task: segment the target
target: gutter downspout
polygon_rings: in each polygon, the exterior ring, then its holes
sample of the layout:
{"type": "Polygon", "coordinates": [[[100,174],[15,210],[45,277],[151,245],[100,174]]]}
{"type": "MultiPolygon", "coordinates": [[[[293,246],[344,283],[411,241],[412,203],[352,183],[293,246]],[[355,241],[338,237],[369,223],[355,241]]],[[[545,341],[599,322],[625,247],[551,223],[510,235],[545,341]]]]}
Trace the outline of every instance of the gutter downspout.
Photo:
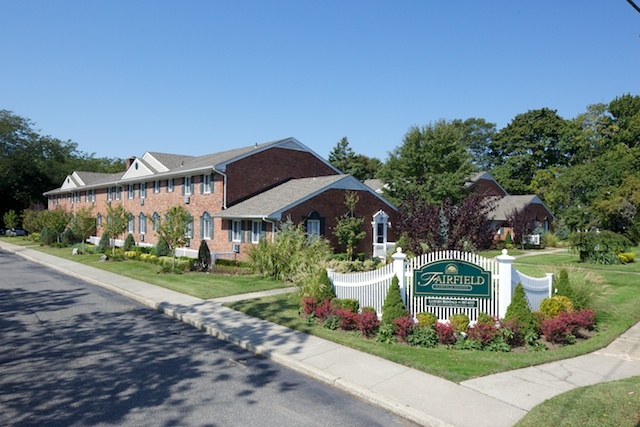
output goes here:
{"type": "Polygon", "coordinates": [[[262,220],[272,225],[272,244],[275,240],[275,229],[276,225],[274,221],[269,220],[265,217],[263,217],[262,220]]]}
{"type": "Polygon", "coordinates": [[[219,170],[217,170],[213,165],[212,170],[216,173],[218,173],[223,176],[223,210],[227,210],[227,175],[223,172],[219,170]]]}

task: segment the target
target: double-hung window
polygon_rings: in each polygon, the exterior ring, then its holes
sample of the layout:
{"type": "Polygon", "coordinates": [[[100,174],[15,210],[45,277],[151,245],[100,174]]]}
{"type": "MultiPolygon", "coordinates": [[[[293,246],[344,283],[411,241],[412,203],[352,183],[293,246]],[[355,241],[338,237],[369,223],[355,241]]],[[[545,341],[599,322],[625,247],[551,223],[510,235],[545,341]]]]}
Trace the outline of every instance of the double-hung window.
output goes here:
{"type": "Polygon", "coordinates": [[[241,242],[242,240],[242,221],[238,220],[233,220],[232,223],[232,242],[241,242]]]}
{"type": "Polygon", "coordinates": [[[160,193],[161,185],[159,180],[155,180],[153,184],[153,192],[156,193],[160,193]]]}
{"type": "Polygon", "coordinates": [[[188,176],[190,177],[185,177],[183,180],[183,191],[185,195],[192,195],[193,193],[193,189],[194,185],[192,176],[188,176]]]}
{"type": "Polygon", "coordinates": [[[205,194],[209,194],[213,193],[213,175],[211,174],[205,174],[201,176],[201,193],[205,194]]]}
{"type": "Polygon", "coordinates": [[[307,221],[307,226],[306,230],[309,237],[315,237],[320,236],[320,220],[314,219],[310,219],[308,220],[307,221]]]}
{"type": "Polygon", "coordinates": [[[160,223],[160,215],[156,212],[155,211],[152,217],[153,229],[153,231],[157,231],[159,229],[160,223]]]}
{"type": "Polygon", "coordinates": [[[185,237],[192,239],[194,235],[194,221],[190,214],[186,225],[185,237]]]}
{"type": "Polygon", "coordinates": [[[139,216],[139,232],[140,234],[144,234],[146,233],[147,223],[147,219],[145,214],[141,213],[139,216]]]}
{"type": "Polygon", "coordinates": [[[213,238],[213,220],[209,213],[205,212],[201,218],[201,238],[208,240],[213,238]]]}
{"type": "Polygon", "coordinates": [[[139,186],[139,197],[142,199],[146,198],[147,193],[146,184],[147,183],[140,183],[139,186]]]}
{"type": "Polygon", "coordinates": [[[128,199],[134,199],[135,197],[135,184],[129,184],[128,187],[128,199]]]}
{"type": "Polygon", "coordinates": [[[173,192],[174,190],[174,180],[173,178],[169,178],[167,181],[167,186],[166,191],[169,192],[173,192]]]}
{"type": "Polygon", "coordinates": [[[130,233],[134,233],[135,231],[135,220],[133,215],[129,214],[128,219],[128,232],[130,233]]]}
{"type": "Polygon", "coordinates": [[[252,221],[251,240],[252,243],[259,243],[262,231],[262,221],[252,221]]]}

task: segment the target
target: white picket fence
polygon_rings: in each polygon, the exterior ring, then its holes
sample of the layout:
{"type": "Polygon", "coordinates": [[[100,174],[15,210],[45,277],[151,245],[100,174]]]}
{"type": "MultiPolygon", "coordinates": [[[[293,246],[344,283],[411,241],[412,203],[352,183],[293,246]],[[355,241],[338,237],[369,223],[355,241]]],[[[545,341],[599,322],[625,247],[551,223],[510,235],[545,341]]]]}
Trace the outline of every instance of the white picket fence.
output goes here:
{"type": "Polygon", "coordinates": [[[552,288],[553,276],[550,272],[543,278],[536,278],[528,276],[520,272],[513,267],[512,268],[512,290],[514,290],[518,283],[521,283],[525,291],[525,294],[532,310],[539,310],[542,300],[552,296],[552,288]]]}
{"type": "Polygon", "coordinates": [[[447,319],[453,314],[463,313],[468,315],[471,321],[476,321],[480,311],[503,319],[517,283],[522,283],[527,299],[532,310],[537,310],[542,300],[551,295],[553,275],[548,273],[545,278],[535,278],[524,275],[515,269],[512,264],[515,258],[508,256],[506,249],[501,256],[490,259],[472,253],[456,251],[442,251],[426,254],[408,261],[399,247],[393,256],[394,262],[374,271],[358,273],[337,273],[330,269],[328,273],[337,297],[357,299],[362,307],[369,306],[374,308],[381,317],[383,304],[394,276],[398,276],[402,297],[412,316],[425,311],[433,313],[440,319],[447,319]],[[478,298],[456,297],[455,300],[468,300],[476,302],[475,308],[453,307],[441,307],[427,306],[426,297],[413,295],[413,271],[433,262],[442,260],[454,260],[472,263],[491,273],[492,281],[490,288],[491,298],[478,298]],[[503,282],[507,286],[500,286],[503,282]]]}

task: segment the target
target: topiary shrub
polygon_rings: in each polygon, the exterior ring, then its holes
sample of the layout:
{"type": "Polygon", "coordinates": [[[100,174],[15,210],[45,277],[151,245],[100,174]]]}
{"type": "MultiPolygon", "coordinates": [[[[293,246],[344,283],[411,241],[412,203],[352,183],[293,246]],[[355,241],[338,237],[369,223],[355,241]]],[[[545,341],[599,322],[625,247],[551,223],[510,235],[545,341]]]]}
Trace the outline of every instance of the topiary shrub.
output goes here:
{"type": "Polygon", "coordinates": [[[565,296],[556,295],[550,298],[546,298],[541,302],[540,307],[540,311],[544,319],[546,319],[555,317],[564,312],[569,312],[573,311],[573,305],[569,299],[565,296]]]}
{"type": "Polygon", "coordinates": [[[333,303],[336,309],[341,309],[350,311],[353,313],[358,313],[359,309],[359,301],[356,299],[349,299],[351,298],[344,299],[334,298],[333,303]]]}
{"type": "Polygon", "coordinates": [[[519,326],[520,331],[524,336],[528,331],[536,332],[536,322],[530,307],[523,287],[521,283],[518,283],[513,294],[511,303],[507,308],[505,316],[505,321],[514,320],[519,326]]]}
{"type": "Polygon", "coordinates": [[[130,251],[136,246],[135,244],[135,240],[132,234],[130,232],[126,237],[123,245],[123,249],[125,252],[130,251]]]}
{"type": "Polygon", "coordinates": [[[104,232],[101,236],[100,240],[99,241],[97,251],[101,253],[105,253],[110,247],[110,238],[108,233],[104,232]]]}
{"type": "Polygon", "coordinates": [[[461,314],[455,314],[450,316],[449,319],[450,324],[452,325],[456,333],[464,333],[468,332],[470,320],[467,314],[459,313],[461,314]]]}
{"type": "Polygon", "coordinates": [[[196,264],[195,262],[195,267],[203,271],[209,270],[211,267],[211,252],[205,239],[201,240],[198,252],[198,258],[196,264]]]}
{"type": "Polygon", "coordinates": [[[164,257],[170,255],[170,249],[167,243],[164,239],[159,239],[159,240],[154,249],[154,254],[159,257],[164,257]]]}
{"type": "Polygon", "coordinates": [[[560,296],[564,296],[572,300],[573,298],[573,290],[569,279],[569,275],[567,269],[562,269],[554,283],[555,287],[555,295],[560,296]]]}
{"type": "Polygon", "coordinates": [[[409,313],[402,299],[402,298],[399,286],[399,279],[395,275],[388,290],[382,309],[382,318],[381,323],[384,325],[393,325],[395,320],[396,319],[409,316],[409,313]]]}
{"type": "Polygon", "coordinates": [[[423,313],[418,313],[416,317],[418,322],[418,326],[422,328],[432,328],[434,325],[438,320],[437,316],[431,313],[427,312],[421,312],[423,313]]]}
{"type": "Polygon", "coordinates": [[[508,231],[504,242],[506,250],[507,249],[512,249],[514,248],[514,244],[512,236],[510,231],[508,231]]]}

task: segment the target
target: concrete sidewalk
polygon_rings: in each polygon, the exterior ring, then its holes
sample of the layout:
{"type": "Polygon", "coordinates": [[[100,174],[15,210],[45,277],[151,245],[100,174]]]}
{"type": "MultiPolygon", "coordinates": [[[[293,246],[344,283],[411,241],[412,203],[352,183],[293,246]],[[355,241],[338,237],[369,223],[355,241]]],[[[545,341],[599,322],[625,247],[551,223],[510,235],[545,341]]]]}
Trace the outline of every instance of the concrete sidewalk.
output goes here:
{"type": "Polygon", "coordinates": [[[248,316],[222,306],[222,302],[259,296],[288,290],[281,290],[213,300],[203,300],[19,246],[0,241],[0,248],[20,255],[35,262],[47,265],[61,272],[112,290],[199,328],[212,335],[234,343],[253,352],[261,354],[293,369],[338,388],[424,426],[512,426],[532,408],[547,399],[576,387],[640,375],[640,324],[637,324],[606,348],[591,354],[570,359],[470,380],[458,384],[364,353],[312,336],[248,316]]]}

